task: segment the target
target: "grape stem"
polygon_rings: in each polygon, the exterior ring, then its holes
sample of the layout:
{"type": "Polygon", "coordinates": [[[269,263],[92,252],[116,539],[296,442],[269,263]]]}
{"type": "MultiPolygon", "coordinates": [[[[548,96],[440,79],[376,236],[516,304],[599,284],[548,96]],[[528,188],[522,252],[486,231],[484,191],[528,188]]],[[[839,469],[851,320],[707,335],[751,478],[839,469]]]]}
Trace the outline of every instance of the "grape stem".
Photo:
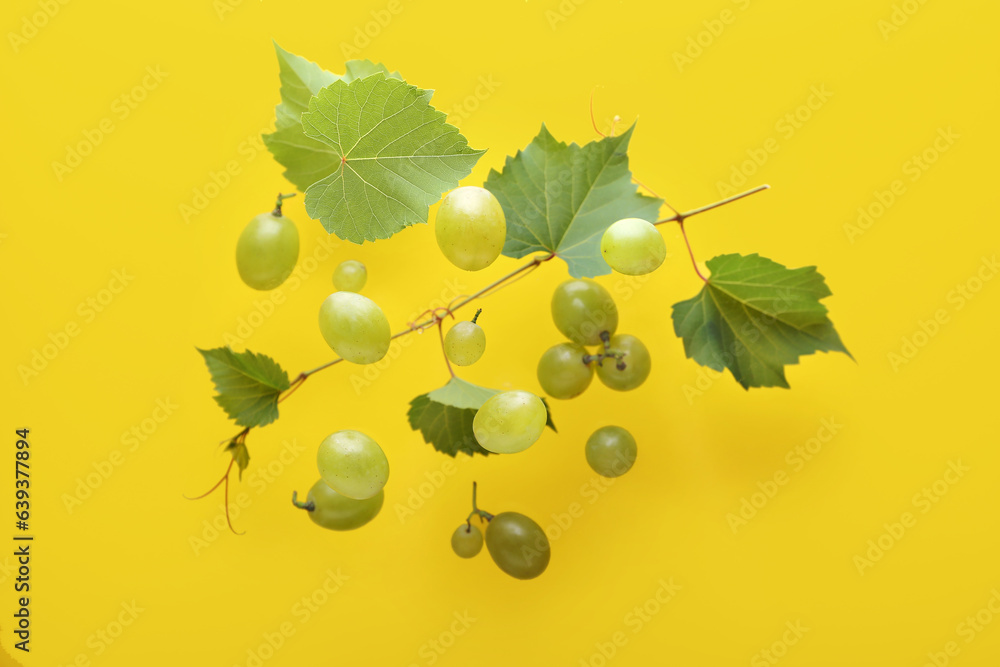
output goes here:
{"type": "Polygon", "coordinates": [[[276,217],[282,217],[282,208],[283,200],[289,198],[296,196],[296,193],[287,194],[283,194],[279,192],[277,196],[275,207],[273,211],[272,210],[272,215],[276,217]]]}
{"type": "MultiPolygon", "coordinates": [[[[460,296],[446,307],[425,311],[417,319],[427,314],[427,319],[414,323],[392,335],[392,340],[413,333],[421,333],[432,326],[438,326],[443,348],[443,333],[440,325],[447,316],[455,317],[455,311],[478,299],[484,298],[524,277],[558,255],[554,252],[543,255],[537,255],[528,262],[470,295],[460,296]]],[[[747,191],[710,204],[657,221],[656,225],[672,222],[679,223],[686,242],[683,223],[688,218],[711,210],[769,188],[769,185],[762,185],[747,191]]],[[[302,386],[309,377],[321,371],[343,362],[343,358],[336,358],[310,370],[301,372],[279,396],[276,402],[281,403],[302,386]]],[[[230,520],[228,500],[229,477],[236,460],[234,455],[221,479],[205,493],[191,500],[203,498],[215,491],[220,485],[224,487],[226,503],[225,507],[227,523],[234,534],[243,534],[235,531],[230,520]]],[[[223,442],[243,444],[252,427],[246,427],[232,438],[223,442]]],[[[473,511],[469,516],[469,520],[477,514],[489,521],[494,515],[478,509],[475,504],[475,482],[473,488],[473,511]]],[[[282,200],[295,196],[295,192],[287,195],[279,193],[273,214],[279,217],[282,200]]],[[[605,352],[595,356],[591,360],[613,356],[620,361],[624,355],[610,352],[606,342],[605,352]]],[[[688,249],[697,274],[704,280],[708,281],[699,271],[689,244],[688,249]]],[[[450,373],[454,375],[446,356],[450,373]]],[[[584,363],[590,363],[585,356],[584,363]]],[[[473,321],[479,316],[478,311],[473,321]]]]}
{"type": "Polygon", "coordinates": [[[297,491],[293,491],[292,496],[292,504],[296,507],[300,509],[306,510],[311,512],[315,510],[315,503],[311,500],[304,503],[297,500],[297,491]]]}
{"type": "Polygon", "coordinates": [[[439,318],[437,322],[437,327],[442,351],[446,364],[448,372],[452,378],[456,377],[447,354],[445,347],[443,328],[443,318],[439,318]]]}
{"type": "Polygon", "coordinates": [[[471,321],[474,325],[477,321],[479,317],[482,312],[482,308],[478,308],[471,321]]]}
{"type": "Polygon", "coordinates": [[[607,330],[600,333],[600,338],[603,344],[604,351],[594,354],[585,354],[582,358],[584,364],[588,364],[592,362],[596,361],[598,366],[601,366],[604,359],[612,358],[617,361],[616,368],[621,371],[625,370],[627,366],[623,360],[626,355],[622,352],[612,350],[610,344],[610,334],[607,330]]]}
{"type": "Polygon", "coordinates": [[[703,275],[698,266],[684,224],[687,218],[712,210],[764,190],[770,189],[769,185],[765,184],[704,206],[684,212],[679,212],[667,203],[668,207],[675,211],[674,215],[658,221],[652,224],[659,225],[677,221],[695,272],[702,281],[707,283],[708,279],[703,275]]]}
{"type": "Polygon", "coordinates": [[[467,518],[467,524],[471,529],[471,520],[474,516],[478,516],[490,522],[494,517],[494,515],[488,512],[481,510],[477,507],[477,483],[473,480],[472,501],[472,511],[467,518]]]}

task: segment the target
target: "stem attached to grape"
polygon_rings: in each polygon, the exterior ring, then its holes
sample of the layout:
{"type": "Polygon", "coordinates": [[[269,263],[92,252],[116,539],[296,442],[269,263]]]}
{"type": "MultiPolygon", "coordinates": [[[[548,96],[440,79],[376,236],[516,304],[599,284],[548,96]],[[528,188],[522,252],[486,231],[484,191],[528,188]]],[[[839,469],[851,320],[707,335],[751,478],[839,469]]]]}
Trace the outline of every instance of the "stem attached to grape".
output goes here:
{"type": "Polygon", "coordinates": [[[315,510],[315,504],[312,500],[304,503],[297,500],[297,491],[293,491],[292,498],[292,504],[297,508],[306,510],[311,512],[315,510]]]}
{"type": "Polygon", "coordinates": [[[473,480],[472,501],[472,511],[467,518],[467,523],[471,528],[471,519],[475,516],[479,516],[487,521],[491,521],[494,517],[494,515],[478,508],[477,503],[477,483],[473,480]]]}
{"type": "Polygon", "coordinates": [[[479,317],[482,312],[482,308],[478,308],[476,312],[471,321],[474,325],[476,323],[479,317]]]}
{"type": "Polygon", "coordinates": [[[604,348],[603,352],[583,355],[582,360],[584,364],[588,364],[592,362],[596,362],[598,366],[601,366],[604,359],[612,358],[616,360],[616,368],[621,371],[627,367],[623,359],[627,355],[623,352],[612,350],[610,344],[610,333],[607,331],[602,331],[599,335],[604,348]]]}
{"type": "MultiPolygon", "coordinates": [[[[443,348],[443,333],[441,326],[444,318],[475,300],[483,298],[515,282],[557,256],[554,251],[546,255],[538,255],[530,261],[470,295],[461,297],[447,307],[424,312],[429,314],[427,319],[414,323],[410,323],[408,327],[392,335],[391,340],[416,332],[420,333],[432,326],[438,326],[443,348]]],[[[656,222],[656,226],[674,221],[679,223],[695,269],[701,279],[707,281],[698,269],[683,224],[686,219],[735,201],[769,188],[768,184],[763,185],[727,198],[656,222]]],[[[336,358],[313,369],[300,373],[285,391],[279,397],[277,403],[282,402],[296,391],[312,375],[342,362],[343,358],[336,358]]],[[[205,493],[191,500],[203,498],[217,489],[220,485],[224,486],[227,522],[233,534],[243,534],[235,531],[230,520],[228,502],[229,476],[236,461],[235,453],[222,478],[205,493]]],[[[605,351],[596,355],[585,355],[583,363],[599,362],[605,358],[616,358],[619,370],[624,370],[623,353],[610,350],[610,336],[604,331],[605,351]]],[[[489,521],[494,515],[476,508],[476,486],[473,482],[473,510],[468,520],[477,515],[489,521]]],[[[248,426],[226,442],[243,445],[252,427],[248,426]]],[[[279,193],[273,214],[280,217],[282,201],[296,195],[279,193]]],[[[450,363],[445,355],[450,374],[454,377],[450,363]]],[[[478,318],[481,308],[473,318],[473,323],[478,318]]]]}
{"type": "Polygon", "coordinates": [[[770,188],[770,185],[765,184],[707,205],[682,213],[677,211],[670,206],[676,212],[673,216],[655,222],[654,225],[659,225],[671,222],[677,222],[684,240],[694,269],[698,276],[702,281],[707,283],[708,279],[702,274],[698,266],[689,240],[687,236],[684,224],[687,218],[706,212],[738,200],[756,193],[770,188]]]}
{"type": "Polygon", "coordinates": [[[283,194],[279,192],[276,201],[275,208],[272,212],[272,215],[276,217],[282,217],[282,204],[284,199],[290,198],[296,196],[296,193],[287,194],[283,194]]]}

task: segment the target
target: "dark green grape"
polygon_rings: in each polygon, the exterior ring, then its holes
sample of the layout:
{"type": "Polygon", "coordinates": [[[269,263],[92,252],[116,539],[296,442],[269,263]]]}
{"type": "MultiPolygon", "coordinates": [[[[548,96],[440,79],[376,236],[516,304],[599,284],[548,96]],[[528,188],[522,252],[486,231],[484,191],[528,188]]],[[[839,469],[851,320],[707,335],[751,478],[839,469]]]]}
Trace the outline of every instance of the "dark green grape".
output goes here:
{"type": "Polygon", "coordinates": [[[461,558],[470,558],[475,556],[481,551],[484,540],[482,533],[479,528],[468,523],[463,523],[453,533],[451,539],[451,544],[454,552],[461,558]]]}
{"type": "Polygon", "coordinates": [[[550,559],[550,547],[548,539],[541,527],[527,516],[514,512],[505,512],[495,516],[489,523],[486,529],[485,541],[489,553],[500,569],[511,576],[520,579],[531,579],[540,575],[546,568],[550,559]]]}
{"type": "Polygon", "coordinates": [[[584,279],[567,281],[558,286],[553,295],[551,305],[553,320],[559,331],[572,341],[582,345],[602,345],[600,334],[605,331],[613,335],[618,325],[618,313],[617,308],[609,292],[596,282],[584,279]]]}
{"type": "Polygon", "coordinates": [[[547,394],[558,399],[569,399],[579,395],[590,385],[594,375],[594,364],[583,361],[588,352],[583,346],[569,342],[558,344],[548,349],[540,358],[537,369],[537,375],[540,385],[547,394]]]}
{"type": "Polygon", "coordinates": [[[351,499],[336,492],[321,479],[313,485],[308,494],[307,502],[313,504],[314,509],[309,511],[309,518],[319,526],[333,530],[341,531],[352,530],[364,525],[377,516],[384,502],[384,493],[381,489],[372,497],[362,500],[351,499]]]}
{"type": "Polygon", "coordinates": [[[356,260],[345,260],[336,267],[333,274],[333,283],[338,291],[360,292],[367,280],[367,270],[364,264],[356,260]]]}
{"type": "Polygon", "coordinates": [[[619,362],[612,358],[605,358],[597,369],[598,378],[609,388],[619,391],[628,391],[639,387],[647,378],[651,369],[651,358],[645,345],[635,336],[620,334],[612,337],[610,341],[610,351],[624,353],[624,357],[619,362]]]}
{"type": "Polygon", "coordinates": [[[630,470],[636,459],[637,453],[637,447],[635,439],[626,429],[618,426],[606,426],[596,430],[588,439],[585,446],[585,454],[587,462],[594,471],[600,475],[610,478],[621,476],[630,470]]]}

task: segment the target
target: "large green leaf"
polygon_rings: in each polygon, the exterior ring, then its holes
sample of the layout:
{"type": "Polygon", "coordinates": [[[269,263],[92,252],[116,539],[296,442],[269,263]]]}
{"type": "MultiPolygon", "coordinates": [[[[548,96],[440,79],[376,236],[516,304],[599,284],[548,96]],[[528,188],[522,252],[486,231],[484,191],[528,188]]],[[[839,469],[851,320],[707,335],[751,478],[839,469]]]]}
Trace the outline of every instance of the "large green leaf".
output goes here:
{"type": "Polygon", "coordinates": [[[321,222],[328,231],[343,239],[358,243],[368,240],[384,239],[412,224],[427,222],[428,207],[467,176],[484,151],[472,149],[457,128],[446,123],[446,115],[430,106],[431,93],[378,73],[348,83],[337,81],[323,89],[310,100],[309,109],[301,118],[305,136],[323,142],[338,163],[334,172],[307,188],[305,203],[308,214],[321,222]]]}
{"type": "Polygon", "coordinates": [[[285,176],[303,193],[310,185],[334,172],[340,165],[339,158],[332,153],[327,145],[304,135],[300,119],[303,112],[307,111],[310,99],[323,88],[337,80],[348,82],[376,73],[380,73],[401,80],[399,73],[390,73],[385,66],[366,60],[347,61],[345,75],[338,75],[325,70],[313,62],[284,50],[275,42],[275,48],[279,64],[279,75],[281,83],[281,102],[276,108],[275,132],[263,135],[263,140],[278,162],[286,167],[285,176]]]}
{"type": "Polygon", "coordinates": [[[249,351],[234,353],[228,346],[209,350],[198,349],[205,361],[217,391],[215,400],[238,425],[248,427],[264,426],[278,419],[277,401],[280,394],[291,386],[287,374],[271,357],[249,351]]]}
{"type": "MultiPolygon", "coordinates": [[[[481,447],[475,437],[473,429],[473,419],[482,403],[500,391],[478,386],[457,378],[452,378],[445,386],[411,400],[408,415],[409,423],[414,430],[420,430],[426,443],[430,443],[437,450],[454,457],[460,451],[469,455],[480,454],[489,456],[490,452],[481,447]]],[[[547,403],[545,403],[548,414],[547,425],[555,430],[547,403]]]]}
{"type": "Polygon", "coordinates": [[[819,351],[838,351],[850,355],[841,341],[820,300],[832,294],[815,267],[791,269],[758,255],[726,254],[707,261],[711,276],[697,296],[674,305],[672,315],[676,334],[683,339],[686,355],[701,364],[720,371],[728,367],[735,378],[744,388],[778,386],[788,388],[783,366],[798,363],[799,357],[819,351]]]}
{"type": "Polygon", "coordinates": [[[656,221],[662,200],[640,194],[632,180],[628,165],[627,149],[635,125],[623,134],[594,141],[582,146],[558,142],[544,126],[528,147],[507,159],[501,173],[492,169],[484,186],[497,197],[503,208],[507,224],[507,238],[502,254],[516,258],[540,251],[554,252],[567,263],[571,275],[575,277],[593,277],[611,272],[600,251],[600,239],[606,229],[619,219],[633,217],[656,221]]]}

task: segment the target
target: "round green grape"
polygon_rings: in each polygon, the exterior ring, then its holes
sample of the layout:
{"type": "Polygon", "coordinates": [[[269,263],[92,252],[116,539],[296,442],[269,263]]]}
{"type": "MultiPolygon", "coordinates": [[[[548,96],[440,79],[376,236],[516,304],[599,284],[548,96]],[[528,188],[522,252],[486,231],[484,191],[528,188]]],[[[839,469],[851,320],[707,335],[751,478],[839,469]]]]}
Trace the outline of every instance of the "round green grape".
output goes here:
{"type": "Polygon", "coordinates": [[[331,530],[344,531],[355,529],[368,523],[379,513],[384,501],[384,491],[380,490],[370,498],[359,500],[352,499],[336,492],[321,479],[313,485],[308,494],[307,502],[312,503],[315,509],[308,511],[311,520],[318,525],[331,530]]]}
{"type": "Polygon", "coordinates": [[[320,443],[317,455],[317,464],[322,480],[332,489],[338,493],[351,499],[360,500],[371,498],[379,493],[385,485],[389,475],[389,465],[383,450],[372,438],[361,432],[352,430],[341,430],[330,435],[320,443]]]}
{"type": "Polygon", "coordinates": [[[488,551],[494,561],[502,571],[515,578],[524,580],[538,577],[546,568],[550,559],[550,547],[548,539],[542,528],[529,517],[515,512],[505,512],[495,516],[489,523],[486,529],[485,540],[488,551]]]}
{"type": "Polygon", "coordinates": [[[366,297],[353,292],[334,292],[324,301],[319,312],[319,324],[321,332],[328,345],[341,357],[348,361],[360,364],[370,364],[378,361],[384,357],[390,346],[391,334],[389,323],[379,306],[366,297]]]}
{"type": "Polygon", "coordinates": [[[506,237],[506,224],[503,209],[492,193],[482,187],[466,186],[451,191],[444,198],[436,213],[435,232],[438,245],[447,259],[457,267],[467,271],[476,271],[486,268],[496,260],[502,250],[506,237]]]}
{"type": "Polygon", "coordinates": [[[256,290],[271,290],[281,285],[293,271],[299,254],[299,236],[295,224],[286,217],[265,213],[257,216],[244,228],[237,242],[236,259],[239,275],[245,284],[256,290]]]}
{"type": "Polygon", "coordinates": [[[601,345],[600,333],[606,331],[613,336],[618,324],[618,311],[613,299],[606,289],[594,281],[584,279],[566,281],[557,287],[553,295],[551,305],[553,320],[557,328],[570,340],[581,345],[601,345]]]}
{"type": "Polygon", "coordinates": [[[451,327],[445,337],[444,346],[446,355],[451,362],[459,366],[469,366],[479,360],[485,351],[486,343],[486,337],[482,327],[470,321],[462,321],[451,327]]]}
{"type": "Polygon", "coordinates": [[[591,468],[599,475],[610,478],[621,476],[630,470],[636,459],[637,453],[637,447],[635,439],[626,429],[616,426],[606,426],[596,430],[588,439],[585,446],[585,453],[586,459],[591,468]]]}
{"type": "Polygon", "coordinates": [[[642,275],[650,273],[658,268],[666,258],[666,247],[662,236],[652,223],[638,218],[626,218],[617,221],[606,230],[601,241],[601,251],[606,262],[617,272],[628,275],[642,275]]]}
{"type": "Polygon", "coordinates": [[[477,441],[485,449],[494,453],[516,453],[525,450],[538,440],[547,423],[547,410],[541,399],[530,392],[522,391],[507,391],[492,396],[478,409],[473,422],[473,430],[477,441]]]}
{"type": "Polygon", "coordinates": [[[451,540],[451,544],[454,552],[461,558],[471,558],[477,555],[481,551],[484,541],[482,533],[479,528],[468,523],[464,523],[457,528],[452,535],[451,540]]]}
{"type": "Polygon", "coordinates": [[[596,370],[598,377],[607,387],[619,391],[628,391],[639,387],[649,375],[651,367],[651,357],[645,345],[635,336],[620,334],[612,337],[610,341],[610,348],[612,352],[623,352],[625,356],[619,362],[612,358],[605,358],[596,370]],[[623,363],[625,368],[619,368],[623,363]]]}
{"type": "Polygon", "coordinates": [[[367,270],[364,264],[356,260],[345,260],[336,267],[333,274],[333,284],[338,291],[360,292],[366,283],[367,279],[367,270]]]}
{"type": "Polygon", "coordinates": [[[540,358],[537,369],[537,375],[540,385],[548,395],[558,399],[569,399],[580,395],[590,384],[594,375],[594,363],[584,363],[584,358],[588,353],[584,346],[567,342],[558,344],[548,349],[540,358]]]}

